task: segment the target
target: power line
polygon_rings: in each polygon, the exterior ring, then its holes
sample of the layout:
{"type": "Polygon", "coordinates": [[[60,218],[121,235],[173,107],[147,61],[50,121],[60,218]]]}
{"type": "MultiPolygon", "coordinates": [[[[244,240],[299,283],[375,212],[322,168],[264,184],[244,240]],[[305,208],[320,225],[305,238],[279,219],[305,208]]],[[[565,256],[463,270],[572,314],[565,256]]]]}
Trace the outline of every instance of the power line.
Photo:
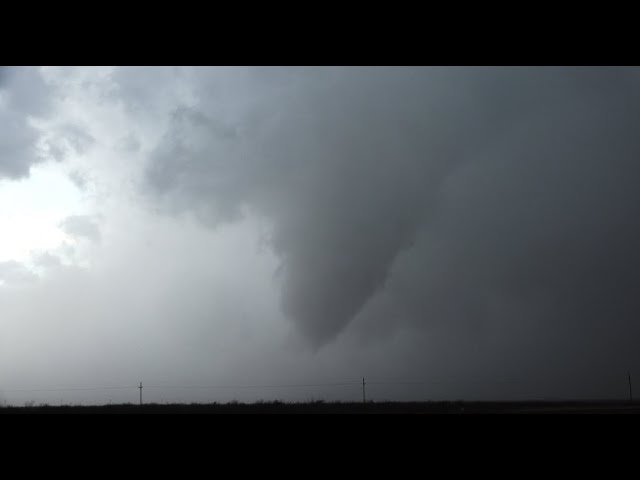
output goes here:
{"type": "Polygon", "coordinates": [[[362,381],[362,390],[363,400],[363,404],[366,403],[365,388],[365,379],[363,376],[362,381]]]}
{"type": "Polygon", "coordinates": [[[0,391],[5,392],[15,393],[20,392],[52,392],[75,391],[91,391],[108,390],[129,389],[136,388],[136,386],[115,386],[113,387],[97,387],[75,388],[48,388],[26,389],[3,389],[0,391]]]}
{"type": "Polygon", "coordinates": [[[264,384],[260,385],[185,385],[145,385],[145,388],[154,388],[158,389],[162,388],[171,389],[215,389],[219,388],[224,389],[245,389],[268,388],[304,388],[327,387],[358,386],[359,382],[349,382],[347,383],[330,383],[308,384],[276,384],[268,385],[264,384]]]}
{"type": "Polygon", "coordinates": [[[486,384],[486,383],[493,384],[510,384],[521,383],[517,380],[496,380],[492,381],[480,380],[466,380],[462,381],[453,379],[454,380],[442,380],[420,381],[393,381],[373,382],[367,381],[366,384],[369,385],[423,385],[446,384],[458,383],[473,384],[477,383],[486,384]]]}
{"type": "MultiPolygon", "coordinates": [[[[301,384],[232,384],[206,385],[144,385],[144,388],[161,389],[244,389],[277,388],[308,388],[331,387],[351,387],[362,386],[363,382],[352,381],[354,382],[344,382],[301,384]]],[[[90,391],[113,390],[141,389],[141,382],[137,385],[110,386],[100,387],[67,387],[45,388],[19,389],[1,389],[1,391],[6,393],[49,392],[81,391],[90,391]]],[[[442,383],[452,383],[456,380],[433,380],[431,381],[367,381],[365,385],[430,385],[442,383]]],[[[516,380],[505,380],[503,381],[494,381],[489,383],[521,383],[516,380]]],[[[488,383],[485,380],[481,383],[488,383]]],[[[475,383],[473,380],[469,383],[475,383]]]]}
{"type": "MultiPolygon", "coordinates": [[[[144,385],[144,388],[163,389],[244,389],[275,388],[305,388],[328,387],[353,386],[360,385],[356,382],[330,383],[306,384],[289,384],[235,385],[144,385]]],[[[75,387],[67,388],[63,387],[49,388],[13,389],[0,389],[4,393],[56,392],[77,391],[92,391],[115,390],[131,390],[136,388],[141,390],[142,386],[142,382],[138,385],[102,387],[75,387]]]]}

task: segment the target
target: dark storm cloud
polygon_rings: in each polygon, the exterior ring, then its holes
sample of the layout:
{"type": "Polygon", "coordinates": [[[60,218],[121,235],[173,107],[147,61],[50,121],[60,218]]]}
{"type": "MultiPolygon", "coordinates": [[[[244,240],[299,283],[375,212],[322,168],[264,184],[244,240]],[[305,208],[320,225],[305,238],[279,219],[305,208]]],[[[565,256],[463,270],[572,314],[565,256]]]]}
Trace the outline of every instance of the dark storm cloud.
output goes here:
{"type": "Polygon", "coordinates": [[[165,137],[152,156],[148,172],[148,184],[169,209],[192,209],[208,222],[236,219],[245,204],[267,216],[274,224],[270,244],[282,261],[282,309],[316,347],[331,341],[355,318],[359,328],[387,331],[401,325],[458,331],[499,328],[506,324],[531,321],[554,328],[559,336],[582,332],[574,351],[588,350],[599,339],[618,339],[624,344],[620,355],[630,355],[640,288],[638,161],[640,153],[640,103],[637,68],[350,68],[344,69],[268,69],[195,72],[197,104],[176,110],[165,137]]]}
{"type": "Polygon", "coordinates": [[[0,113],[0,121],[3,127],[0,136],[0,177],[20,178],[27,175],[29,171],[30,166],[38,161],[35,148],[35,143],[38,137],[36,133],[26,125],[21,119],[11,118],[7,115],[0,113]]]}
{"type": "Polygon", "coordinates": [[[36,143],[39,137],[38,131],[29,123],[29,117],[42,115],[46,113],[50,107],[50,99],[47,88],[38,70],[31,67],[3,67],[0,71],[0,177],[17,178],[27,176],[31,165],[43,160],[36,147],[36,143]]]}

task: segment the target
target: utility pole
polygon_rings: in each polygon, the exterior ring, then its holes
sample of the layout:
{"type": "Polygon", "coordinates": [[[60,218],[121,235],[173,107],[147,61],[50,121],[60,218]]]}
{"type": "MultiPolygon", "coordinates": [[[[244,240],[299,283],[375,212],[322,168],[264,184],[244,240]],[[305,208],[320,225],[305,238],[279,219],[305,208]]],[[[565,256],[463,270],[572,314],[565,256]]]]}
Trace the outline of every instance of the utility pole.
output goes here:
{"type": "Polygon", "coordinates": [[[632,390],[632,386],[630,372],[628,372],[629,391],[630,397],[630,401],[633,402],[632,390]]]}
{"type": "Polygon", "coordinates": [[[140,392],[140,397],[138,398],[140,398],[139,402],[140,400],[140,405],[142,405],[142,390],[143,386],[141,381],[140,384],[138,388],[139,388],[140,392]]]}
{"type": "Polygon", "coordinates": [[[363,404],[366,403],[365,388],[365,381],[364,376],[362,380],[363,397],[363,404]]]}

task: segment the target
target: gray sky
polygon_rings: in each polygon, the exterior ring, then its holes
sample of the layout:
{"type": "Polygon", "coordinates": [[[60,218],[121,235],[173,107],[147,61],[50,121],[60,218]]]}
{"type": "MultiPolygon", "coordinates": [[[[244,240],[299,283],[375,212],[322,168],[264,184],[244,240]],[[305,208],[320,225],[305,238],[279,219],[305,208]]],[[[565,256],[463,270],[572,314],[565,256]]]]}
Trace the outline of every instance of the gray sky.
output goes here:
{"type": "Polygon", "coordinates": [[[368,397],[378,400],[576,398],[618,398],[627,396],[627,370],[640,377],[640,295],[640,191],[637,187],[640,171],[640,71],[636,68],[237,67],[13,68],[0,68],[0,401],[19,404],[28,401],[99,403],[137,400],[136,383],[144,381],[147,401],[183,401],[359,399],[362,376],[369,382],[368,397]]]}

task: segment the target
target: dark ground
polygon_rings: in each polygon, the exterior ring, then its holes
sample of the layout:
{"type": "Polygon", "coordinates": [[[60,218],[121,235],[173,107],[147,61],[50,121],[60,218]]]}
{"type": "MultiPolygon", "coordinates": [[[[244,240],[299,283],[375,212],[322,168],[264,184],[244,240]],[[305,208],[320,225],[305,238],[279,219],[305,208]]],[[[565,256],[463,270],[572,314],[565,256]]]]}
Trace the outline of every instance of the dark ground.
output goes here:
{"type": "Polygon", "coordinates": [[[141,405],[129,404],[94,406],[49,406],[45,405],[25,407],[8,406],[0,408],[0,414],[541,414],[633,414],[640,413],[640,402],[618,401],[578,401],[552,402],[538,401],[536,402],[370,402],[366,404],[360,403],[326,402],[299,403],[267,402],[248,404],[238,403],[216,404],[149,404],[141,405]]]}

